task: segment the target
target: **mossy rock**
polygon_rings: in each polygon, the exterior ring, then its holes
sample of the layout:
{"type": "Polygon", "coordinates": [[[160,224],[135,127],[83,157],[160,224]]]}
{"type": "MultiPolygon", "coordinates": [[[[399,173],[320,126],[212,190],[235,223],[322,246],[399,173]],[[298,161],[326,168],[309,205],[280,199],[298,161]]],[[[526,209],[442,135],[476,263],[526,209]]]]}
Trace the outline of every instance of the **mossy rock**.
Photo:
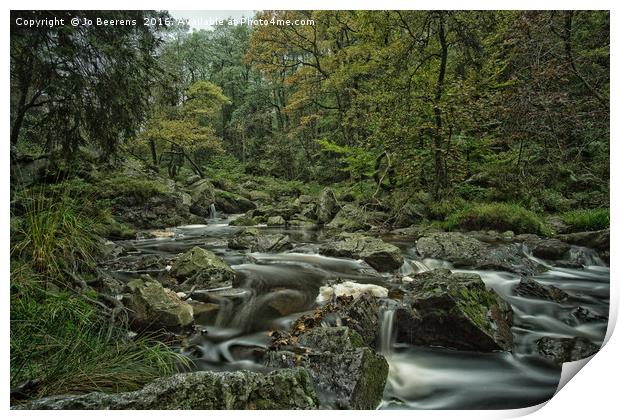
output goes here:
{"type": "Polygon", "coordinates": [[[179,287],[182,289],[186,289],[196,286],[203,289],[231,286],[235,276],[234,270],[222,259],[210,251],[199,247],[194,247],[181,255],[173,264],[170,275],[175,278],[181,283],[179,287]]]}
{"type": "Polygon", "coordinates": [[[39,399],[14,408],[23,409],[55,409],[59,410],[76,409],[102,410],[107,409],[122,410],[177,410],[192,409],[197,410],[238,409],[318,409],[318,401],[309,374],[305,369],[295,368],[277,370],[266,374],[242,370],[231,372],[220,372],[204,371],[178,374],[156,380],[138,391],[110,394],[96,392],[78,396],[61,396],[39,399]]]}
{"type": "Polygon", "coordinates": [[[452,273],[446,269],[437,269],[415,275],[411,283],[402,287],[405,291],[404,305],[396,311],[397,341],[420,345],[434,345],[463,350],[483,351],[512,350],[512,307],[494,291],[486,288],[479,275],[471,273],[452,273]]]}
{"type": "Polygon", "coordinates": [[[377,238],[359,234],[343,233],[336,238],[336,240],[323,244],[319,249],[319,253],[329,256],[350,258],[355,259],[362,259],[378,271],[390,271],[398,269],[404,262],[400,249],[393,245],[385,242],[377,238]]]}
{"type": "Polygon", "coordinates": [[[193,311],[191,306],[185,302],[181,301],[174,292],[164,288],[160,283],[146,276],[143,278],[133,280],[126,284],[130,294],[122,300],[130,311],[130,321],[135,327],[156,330],[161,328],[168,329],[178,329],[190,325],[193,321],[193,311]]]}

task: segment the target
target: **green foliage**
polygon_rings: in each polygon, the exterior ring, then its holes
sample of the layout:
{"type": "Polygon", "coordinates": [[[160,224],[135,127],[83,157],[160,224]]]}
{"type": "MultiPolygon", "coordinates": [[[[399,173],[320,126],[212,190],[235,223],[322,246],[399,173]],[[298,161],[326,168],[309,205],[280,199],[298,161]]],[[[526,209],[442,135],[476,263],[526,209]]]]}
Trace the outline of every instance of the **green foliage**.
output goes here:
{"type": "Polygon", "coordinates": [[[374,172],[374,167],[376,155],[367,151],[366,149],[360,147],[340,146],[326,139],[320,139],[318,142],[323,152],[336,154],[339,158],[340,165],[338,169],[350,175],[354,179],[360,179],[372,176],[374,172]]]}
{"type": "Polygon", "coordinates": [[[562,214],[563,221],[574,231],[591,231],[609,228],[610,224],[610,213],[609,208],[598,208],[596,209],[588,209],[568,211],[562,214]]]}
{"type": "Polygon", "coordinates": [[[115,174],[108,178],[102,180],[94,186],[96,193],[100,199],[114,199],[120,197],[133,199],[137,201],[144,201],[151,197],[170,193],[169,187],[159,181],[151,179],[137,178],[129,177],[123,174],[115,174]]]}
{"type": "Polygon", "coordinates": [[[540,217],[531,211],[526,209],[519,205],[506,203],[487,203],[483,204],[476,204],[468,206],[448,216],[442,226],[449,230],[457,229],[470,230],[480,230],[493,229],[501,232],[509,230],[517,234],[526,233],[531,233],[547,235],[550,234],[550,230],[545,225],[540,217]]]}
{"type": "Polygon", "coordinates": [[[47,290],[41,287],[39,278],[25,265],[15,261],[12,263],[11,282],[12,286],[11,303],[11,337],[10,341],[11,361],[11,386],[16,386],[29,380],[38,380],[39,384],[31,397],[39,397],[62,394],[79,394],[94,391],[114,392],[134,390],[161,376],[173,373],[189,364],[185,358],[152,337],[143,337],[129,341],[126,330],[111,324],[97,312],[93,306],[78,295],[60,291],[47,290]]]}

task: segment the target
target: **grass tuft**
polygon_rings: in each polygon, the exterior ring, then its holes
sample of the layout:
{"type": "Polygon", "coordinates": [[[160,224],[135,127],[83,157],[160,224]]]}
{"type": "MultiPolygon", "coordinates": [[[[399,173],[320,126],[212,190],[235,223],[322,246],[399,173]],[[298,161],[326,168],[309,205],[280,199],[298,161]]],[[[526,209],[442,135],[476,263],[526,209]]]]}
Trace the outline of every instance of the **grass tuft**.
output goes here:
{"type": "Polygon", "coordinates": [[[596,209],[589,209],[575,210],[564,213],[562,216],[563,221],[569,226],[572,231],[590,231],[606,229],[610,226],[610,215],[609,208],[598,208],[596,209]]]}

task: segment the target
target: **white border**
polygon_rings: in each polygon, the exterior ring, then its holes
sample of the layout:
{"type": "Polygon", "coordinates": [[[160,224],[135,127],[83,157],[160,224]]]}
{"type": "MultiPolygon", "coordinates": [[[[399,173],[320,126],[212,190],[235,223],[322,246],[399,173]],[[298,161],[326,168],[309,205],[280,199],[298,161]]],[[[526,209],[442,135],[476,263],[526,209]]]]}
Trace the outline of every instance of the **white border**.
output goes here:
{"type": "MultiPolygon", "coordinates": [[[[618,304],[618,288],[612,279],[609,327],[605,347],[584,366],[574,380],[570,381],[547,404],[520,410],[486,411],[416,411],[346,412],[339,413],[327,412],[241,412],[223,411],[216,413],[188,412],[179,413],[161,412],[92,412],[87,414],[91,418],[116,417],[132,417],[168,419],[172,416],[203,419],[207,416],[215,415],[222,418],[275,417],[315,418],[334,414],[340,416],[352,415],[366,417],[374,416],[424,419],[431,418],[447,418],[470,419],[515,417],[534,412],[530,418],[541,418],[556,417],[564,419],[583,418],[613,418],[617,408],[618,361],[616,356],[620,347],[617,337],[611,335],[617,320],[618,304]]],[[[615,2],[592,0],[587,2],[574,0],[556,1],[511,0],[501,1],[478,0],[474,1],[385,0],[374,2],[365,0],[355,1],[324,0],[310,1],[259,1],[227,0],[225,4],[202,1],[159,1],[122,1],[116,0],[83,2],[74,0],[51,2],[25,0],[11,5],[16,9],[102,9],[225,10],[302,9],[366,9],[373,10],[396,9],[473,9],[484,10],[507,9],[589,9],[612,10],[612,22],[615,17],[615,2]]],[[[0,397],[5,401],[4,409],[9,411],[9,289],[9,217],[9,154],[5,149],[3,155],[2,187],[5,199],[0,200],[4,216],[1,221],[4,234],[1,240],[4,259],[4,292],[1,300],[4,317],[3,327],[5,340],[2,349],[2,369],[3,379],[0,397]]],[[[3,11],[2,43],[3,103],[3,131],[8,137],[9,129],[9,9],[6,5],[3,11]]],[[[84,412],[40,412],[34,413],[10,411],[9,415],[16,418],[26,418],[30,416],[58,418],[83,418],[84,412]]],[[[611,67],[616,68],[616,44],[618,40],[616,27],[612,24],[611,35],[611,67]]],[[[577,362],[565,365],[562,378],[571,377],[582,363],[577,362]]],[[[611,182],[611,203],[615,203],[618,197],[618,182],[611,182]]],[[[618,224],[616,206],[612,204],[612,228],[614,232],[618,224]]],[[[618,132],[614,123],[615,110],[612,99],[611,138],[618,132]]],[[[615,256],[618,248],[616,236],[611,237],[611,255],[615,256]]],[[[611,143],[611,161],[617,163],[617,148],[611,143]]],[[[611,164],[611,178],[616,181],[620,169],[611,164]]],[[[616,98],[616,85],[612,76],[612,98],[616,98]]]]}

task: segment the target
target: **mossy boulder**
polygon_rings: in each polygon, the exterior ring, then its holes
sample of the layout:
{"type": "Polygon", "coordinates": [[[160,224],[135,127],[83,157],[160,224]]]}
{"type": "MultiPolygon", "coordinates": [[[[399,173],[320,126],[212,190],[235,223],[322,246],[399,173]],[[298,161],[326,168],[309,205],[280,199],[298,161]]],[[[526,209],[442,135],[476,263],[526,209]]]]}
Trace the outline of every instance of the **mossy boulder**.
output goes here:
{"type": "Polygon", "coordinates": [[[181,301],[174,292],[164,288],[160,283],[145,275],[143,278],[133,280],[127,283],[128,294],[124,296],[123,302],[129,310],[130,323],[136,328],[143,329],[156,330],[161,328],[168,329],[179,329],[190,325],[193,321],[193,311],[191,306],[185,302],[181,301]]]}
{"type": "Polygon", "coordinates": [[[252,217],[245,215],[243,215],[239,217],[234,219],[229,222],[229,225],[234,226],[254,226],[259,223],[252,217]]]}
{"type": "Polygon", "coordinates": [[[319,253],[327,256],[351,258],[354,259],[362,259],[378,271],[390,271],[395,270],[401,267],[404,261],[400,249],[393,245],[385,242],[380,239],[360,234],[348,233],[342,233],[336,237],[336,240],[328,242],[320,246],[319,253]]]}
{"type": "Polygon", "coordinates": [[[267,225],[270,226],[284,226],[286,223],[285,219],[281,216],[272,216],[267,219],[267,225]]]}
{"type": "Polygon", "coordinates": [[[210,209],[211,204],[215,204],[215,188],[208,180],[198,180],[189,187],[191,199],[190,211],[193,213],[202,217],[209,217],[210,209]]]}
{"type": "Polygon", "coordinates": [[[316,208],[316,215],[317,221],[321,224],[325,224],[330,222],[334,217],[338,211],[339,207],[335,196],[333,192],[330,188],[326,188],[322,190],[317,199],[316,208]]]}
{"type": "Polygon", "coordinates": [[[247,249],[251,252],[281,252],[292,248],[293,246],[288,235],[280,234],[271,234],[263,235],[246,229],[229,240],[228,247],[232,249],[247,249]]]}
{"type": "Polygon", "coordinates": [[[73,409],[103,410],[108,409],[121,410],[125,409],[142,410],[170,410],[191,409],[196,410],[237,409],[318,409],[318,401],[309,374],[305,369],[295,368],[277,370],[267,374],[247,371],[221,372],[204,371],[178,374],[156,380],[138,391],[113,394],[97,392],[79,396],[57,396],[36,400],[14,408],[35,410],[46,409],[66,410],[73,409]]]}
{"type": "Polygon", "coordinates": [[[511,350],[513,344],[511,331],[512,321],[512,308],[494,290],[486,288],[479,275],[471,273],[452,273],[446,269],[437,269],[415,275],[412,282],[404,286],[405,295],[403,299],[404,306],[396,310],[396,333],[397,341],[418,345],[427,345],[440,346],[462,350],[484,351],[511,350]]]}
{"type": "Polygon", "coordinates": [[[248,199],[238,194],[216,189],[214,193],[215,197],[215,205],[217,210],[228,214],[243,213],[256,207],[254,203],[248,199]]]}
{"type": "Polygon", "coordinates": [[[389,367],[385,358],[367,346],[358,334],[346,327],[319,327],[300,335],[293,351],[279,350],[268,351],[265,355],[265,364],[269,367],[303,367],[308,370],[312,378],[322,408],[353,409],[374,409],[380,404],[387,379],[389,367]]]}
{"type": "Polygon", "coordinates": [[[365,211],[356,204],[351,203],[343,205],[336,215],[326,226],[331,229],[341,230],[347,232],[354,232],[362,230],[367,230],[383,223],[387,220],[388,215],[383,212],[369,210],[365,211]]]}
{"type": "Polygon", "coordinates": [[[178,280],[182,289],[188,289],[194,286],[205,289],[231,286],[235,276],[234,270],[222,259],[210,251],[199,247],[194,247],[179,257],[174,262],[170,271],[170,275],[178,280]]]}

